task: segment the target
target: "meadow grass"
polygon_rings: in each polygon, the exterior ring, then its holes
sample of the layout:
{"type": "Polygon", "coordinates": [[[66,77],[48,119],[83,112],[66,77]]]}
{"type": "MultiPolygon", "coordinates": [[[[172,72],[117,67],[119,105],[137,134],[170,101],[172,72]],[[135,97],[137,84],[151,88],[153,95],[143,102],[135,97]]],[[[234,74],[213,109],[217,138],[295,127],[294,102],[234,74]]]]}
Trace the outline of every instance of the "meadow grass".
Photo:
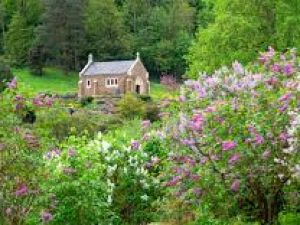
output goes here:
{"type": "MultiPolygon", "coordinates": [[[[21,90],[25,90],[32,95],[39,93],[44,93],[46,92],[62,94],[72,93],[76,93],[78,89],[78,83],[79,77],[78,73],[72,72],[68,74],[64,74],[62,70],[55,68],[45,68],[42,76],[33,75],[27,68],[23,68],[21,69],[13,69],[13,74],[17,77],[18,81],[21,85],[20,86],[21,90]]],[[[163,98],[169,98],[174,96],[173,92],[169,91],[163,86],[156,81],[151,81],[151,97],[156,100],[163,98]]]]}

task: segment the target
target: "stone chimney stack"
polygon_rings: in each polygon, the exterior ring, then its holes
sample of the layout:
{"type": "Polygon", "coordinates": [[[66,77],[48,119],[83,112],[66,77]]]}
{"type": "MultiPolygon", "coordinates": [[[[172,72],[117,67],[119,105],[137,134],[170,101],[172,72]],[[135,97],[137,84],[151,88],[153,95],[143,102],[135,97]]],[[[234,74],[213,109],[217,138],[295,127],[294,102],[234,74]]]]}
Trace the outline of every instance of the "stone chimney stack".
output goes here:
{"type": "Polygon", "coordinates": [[[88,64],[94,63],[93,62],[93,55],[90,53],[88,56],[88,64]]]}

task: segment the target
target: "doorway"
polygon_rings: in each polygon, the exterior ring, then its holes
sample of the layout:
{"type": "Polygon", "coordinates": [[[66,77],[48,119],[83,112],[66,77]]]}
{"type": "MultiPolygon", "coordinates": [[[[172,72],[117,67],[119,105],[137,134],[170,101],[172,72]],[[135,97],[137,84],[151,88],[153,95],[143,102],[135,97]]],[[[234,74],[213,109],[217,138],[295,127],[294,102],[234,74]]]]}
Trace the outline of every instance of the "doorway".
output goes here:
{"type": "Polygon", "coordinates": [[[139,94],[140,94],[141,88],[141,86],[140,85],[136,85],[136,93],[139,94]]]}

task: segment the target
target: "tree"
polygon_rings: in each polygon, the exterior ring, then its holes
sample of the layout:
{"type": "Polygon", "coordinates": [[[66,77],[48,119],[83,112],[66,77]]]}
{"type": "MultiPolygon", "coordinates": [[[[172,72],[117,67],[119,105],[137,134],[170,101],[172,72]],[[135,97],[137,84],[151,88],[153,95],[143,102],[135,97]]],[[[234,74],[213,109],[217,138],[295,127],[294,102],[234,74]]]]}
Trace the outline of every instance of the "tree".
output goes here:
{"type": "Polygon", "coordinates": [[[42,25],[40,29],[40,38],[45,47],[45,51],[49,59],[49,63],[59,66],[66,71],[78,69],[80,68],[80,59],[84,42],[84,33],[83,16],[85,5],[85,0],[45,0],[44,3],[45,11],[43,17],[42,25]]]}
{"type": "Polygon", "coordinates": [[[255,0],[246,1],[240,0],[228,1],[230,0],[219,0],[215,2],[215,21],[205,29],[200,28],[196,36],[196,40],[190,49],[188,56],[189,67],[188,74],[193,77],[197,76],[197,72],[204,71],[211,72],[222,65],[228,64],[237,59],[238,59],[242,62],[246,63],[254,59],[257,52],[266,49],[270,45],[274,45],[275,41],[271,39],[275,31],[275,8],[274,1],[268,0],[263,2],[255,0]]]}
{"type": "Polygon", "coordinates": [[[114,59],[118,59],[128,57],[128,53],[130,44],[130,36],[125,30],[123,19],[121,14],[118,10],[113,0],[104,0],[100,1],[96,0],[89,0],[87,8],[85,15],[85,30],[88,44],[87,50],[96,54],[97,58],[100,60],[114,59]]]}

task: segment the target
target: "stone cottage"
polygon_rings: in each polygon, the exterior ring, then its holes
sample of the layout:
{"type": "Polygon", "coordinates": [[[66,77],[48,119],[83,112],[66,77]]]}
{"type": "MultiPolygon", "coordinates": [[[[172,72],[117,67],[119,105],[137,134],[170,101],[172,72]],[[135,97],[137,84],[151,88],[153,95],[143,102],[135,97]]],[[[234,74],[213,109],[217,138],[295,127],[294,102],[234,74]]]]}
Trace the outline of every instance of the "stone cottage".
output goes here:
{"type": "Polygon", "coordinates": [[[98,97],[110,95],[120,95],[128,93],[149,94],[150,89],[149,74],[140,59],[139,53],[138,52],[135,60],[120,61],[102,62],[94,62],[91,53],[89,56],[87,65],[83,69],[79,74],[80,78],[78,85],[79,86],[79,90],[78,94],[79,98],[90,96],[94,97],[98,97]]]}

